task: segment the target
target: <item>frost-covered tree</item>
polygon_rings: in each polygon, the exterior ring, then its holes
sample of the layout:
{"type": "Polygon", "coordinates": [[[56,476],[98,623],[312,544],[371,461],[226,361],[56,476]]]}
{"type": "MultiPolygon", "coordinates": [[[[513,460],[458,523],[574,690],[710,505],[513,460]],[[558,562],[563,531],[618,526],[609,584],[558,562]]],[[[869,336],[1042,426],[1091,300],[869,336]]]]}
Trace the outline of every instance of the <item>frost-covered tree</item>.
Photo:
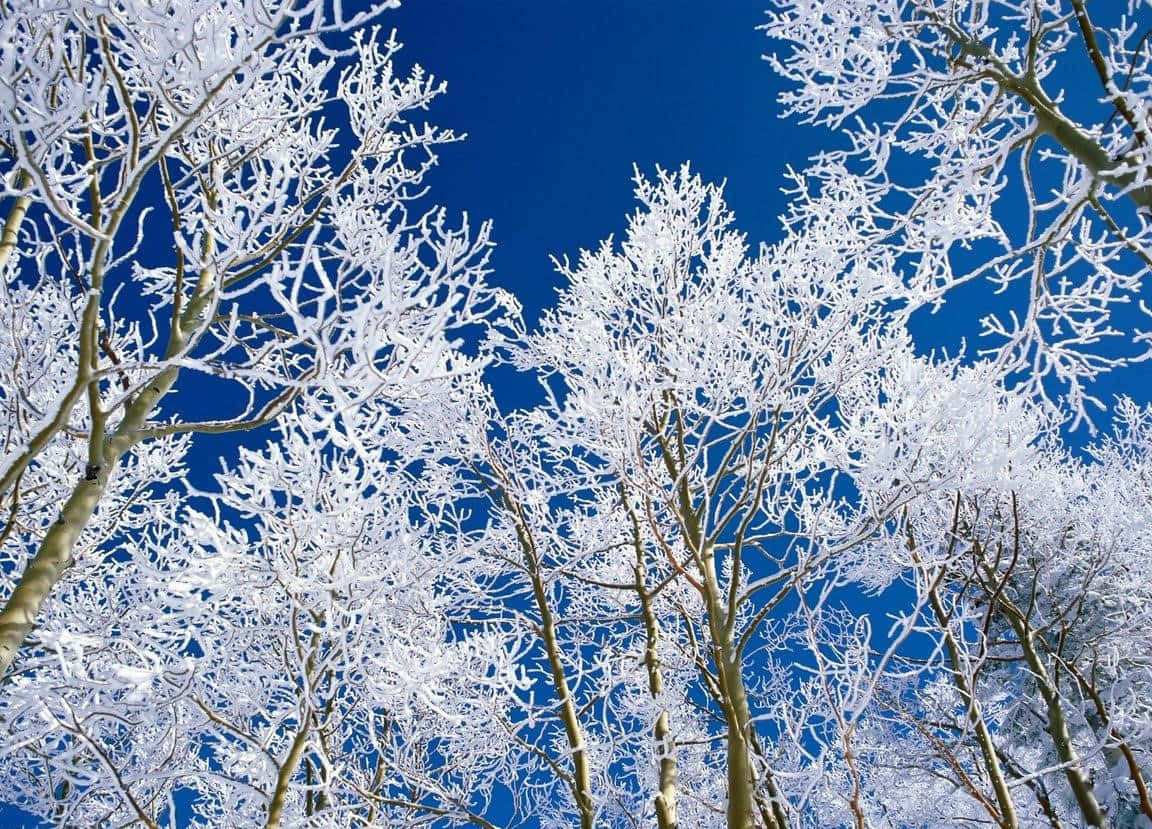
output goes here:
{"type": "Polygon", "coordinates": [[[482,284],[488,230],[453,229],[440,212],[413,217],[405,206],[433,158],[432,148],[452,135],[409,120],[440,88],[420,70],[397,78],[390,63],[398,44],[364,25],[379,7],[345,19],[322,3],[213,3],[8,5],[2,19],[3,102],[0,142],[10,203],[4,229],[3,438],[0,492],[7,503],[3,608],[0,612],[0,672],[11,667],[52,590],[71,567],[86,567],[100,557],[99,539],[115,533],[114,524],[90,529],[94,514],[126,493],[157,483],[123,474],[145,442],[184,434],[238,432],[273,422],[305,390],[323,390],[334,402],[332,428],[366,399],[410,399],[469,364],[448,347],[451,328],[479,321],[492,309],[493,295],[482,284]],[[175,390],[207,402],[191,410],[169,403],[175,390]]]}
{"type": "MultiPolygon", "coordinates": [[[[286,413],[266,447],[245,451],[202,491],[180,486],[180,497],[128,505],[136,520],[119,520],[103,561],[78,566],[85,578],[65,578],[48,604],[33,640],[6,683],[1,748],[8,797],[61,825],[226,826],[408,826],[439,819],[483,825],[496,788],[524,776],[515,743],[500,728],[525,681],[516,638],[497,626],[462,621],[492,618],[499,609],[468,546],[470,535],[444,494],[415,485],[409,472],[381,458],[383,447],[366,434],[357,447],[332,438],[329,412],[309,403],[286,413]]],[[[149,446],[148,472],[169,464],[177,477],[185,470],[154,441],[149,446]]],[[[386,406],[371,413],[387,420],[386,406]]]]}
{"type": "Polygon", "coordinates": [[[496,320],[508,303],[483,283],[488,228],[453,227],[442,212],[410,213],[437,144],[454,136],[421,123],[417,114],[442,88],[418,68],[401,78],[391,68],[398,43],[371,25],[386,3],[344,17],[339,3],[10,3],[0,12],[0,146],[8,205],[2,240],[0,362],[3,528],[0,532],[0,716],[6,797],[61,825],[323,825],[392,825],[469,816],[490,799],[494,783],[518,778],[499,742],[481,728],[520,683],[507,634],[453,626],[468,571],[449,497],[417,486],[418,473],[401,460],[414,408],[444,405],[453,379],[483,365],[456,350],[457,329],[496,320]],[[256,434],[243,456],[203,463],[211,434],[256,434]]]}
{"type": "Polygon", "coordinates": [[[863,263],[843,271],[839,263],[817,268],[801,239],[757,260],[750,259],[718,191],[684,170],[650,182],[638,177],[637,194],[644,207],[632,219],[619,251],[606,244],[562,269],[569,282],[555,311],[549,312],[514,360],[542,372],[566,396],[555,417],[570,442],[613,477],[635,513],[643,518],[663,560],[695,595],[678,620],[705,694],[723,721],[728,826],[779,825],[783,816],[770,755],[759,743],[745,655],[761,620],[816,563],[824,550],[805,541],[819,531],[843,533],[834,514],[834,483],[824,459],[835,437],[824,413],[844,379],[872,367],[883,343],[866,329],[879,318],[878,299],[891,275],[863,263]]]}
{"type": "Polygon", "coordinates": [[[882,785],[869,793],[875,809],[906,822],[981,820],[1000,826],[1145,826],[1149,820],[1146,682],[1149,669],[1145,619],[1151,605],[1136,563],[1147,543],[1147,410],[1121,400],[1117,433],[1089,447],[1088,458],[1073,458],[1031,402],[999,390],[992,366],[961,371],[950,381],[933,371],[911,386],[905,400],[878,401],[882,412],[871,440],[860,445],[873,468],[856,480],[866,501],[870,491],[887,492],[893,479],[907,480],[916,492],[895,521],[848,556],[847,579],[902,600],[895,606],[912,632],[882,674],[876,670],[868,717],[882,751],[870,760],[881,781],[895,771],[906,782],[898,797],[882,785]],[[901,802],[910,788],[937,785],[948,780],[952,790],[918,818],[915,805],[901,802]],[[893,445],[906,451],[878,452],[893,445]]]}
{"type": "Polygon", "coordinates": [[[1126,632],[1150,606],[1142,591],[1111,577],[1118,532],[1126,549],[1140,550],[1148,511],[1140,485],[1104,482],[1142,474],[1141,412],[1124,407],[1134,426],[1101,444],[1094,461],[1076,462],[1063,447],[1053,417],[1022,391],[1006,388],[999,364],[918,357],[894,307],[895,261],[876,257],[850,206],[822,218],[846,248],[861,239],[859,260],[834,259],[809,227],[750,258],[718,191],[684,170],[636,180],[640,207],[623,238],[559,265],[568,282],[537,328],[504,344],[512,364],[541,378],[545,402],[504,416],[491,401],[442,431],[460,444],[459,472],[489,499],[492,571],[507,580],[519,620],[536,634],[537,697],[551,730],[533,732],[532,752],[549,757],[574,824],[722,825],[730,827],[950,825],[991,820],[999,826],[1140,824],[1146,799],[1139,677],[1149,666],[1129,633],[1105,646],[1122,595],[1126,632]],[[1060,643],[1094,642],[1075,658],[1045,653],[1031,630],[1054,628],[1046,613],[1075,613],[1060,643]],[[1025,492],[1035,530],[1014,529],[1009,516],[1025,492]],[[1038,533],[1029,567],[1004,551],[1038,533]],[[644,704],[635,723],[612,702],[626,696],[644,704]],[[631,674],[612,669],[616,654],[631,655],[631,674]],[[1069,521],[1096,540],[1070,543],[1069,521]],[[1096,507],[1133,523],[1115,530],[1096,507]],[[1105,583],[1116,584],[1115,600],[1095,597],[1105,583]],[[1125,489],[1123,503],[1102,497],[1112,486],[1125,489]],[[694,751],[708,737],[724,754],[694,751]]]}
{"type": "Polygon", "coordinates": [[[647,523],[618,480],[594,455],[558,429],[557,410],[550,405],[502,414],[488,389],[474,384],[461,411],[436,427],[455,448],[454,478],[471,492],[488,519],[473,548],[502,600],[501,623],[531,640],[520,661],[533,684],[521,691],[504,730],[513,736],[535,773],[519,784],[518,808],[544,826],[627,826],[654,820],[661,827],[714,824],[716,816],[708,810],[723,794],[722,771],[708,761],[710,729],[689,701],[697,667],[676,649],[684,645],[676,628],[665,629],[666,619],[680,606],[700,607],[680,583],[670,580],[668,562],[658,559],[647,523]]]}
{"type": "Polygon", "coordinates": [[[854,202],[875,244],[903,261],[906,271],[904,299],[912,309],[942,302],[960,285],[986,279],[1008,298],[991,296],[981,322],[1000,365],[1038,396],[1062,395],[1079,420],[1104,403],[1093,396],[1091,381],[1102,372],[1148,356],[1145,282],[1152,255],[1149,101],[1152,63],[1148,48],[1148,6],[1140,0],[1093,3],[1077,0],[778,0],[764,29],[775,40],[769,61],[792,85],[779,98],[784,112],[839,131],[844,139],[825,149],[796,179],[789,222],[818,229],[827,202],[854,202]]]}
{"type": "MultiPolygon", "coordinates": [[[[539,377],[545,400],[533,408],[503,415],[482,386],[470,389],[471,410],[434,427],[460,456],[455,473],[487,501],[488,551],[480,553],[507,591],[515,625],[535,632],[536,713],[519,735],[553,769],[551,797],[570,805],[571,822],[586,827],[656,820],[657,825],[784,826],[869,821],[884,743],[860,747],[857,734],[884,729],[875,718],[874,692],[894,673],[908,673],[900,658],[919,620],[911,613],[887,636],[844,607],[884,578],[870,559],[909,503],[973,477],[995,475],[1015,457],[998,448],[1002,432],[987,427],[990,413],[1021,434],[1033,434],[1037,421],[1020,395],[999,390],[994,366],[972,369],[916,356],[889,301],[898,282],[890,260],[827,258],[820,237],[799,233],[751,257],[719,192],[685,169],[635,181],[640,205],[623,238],[559,264],[567,284],[536,330],[512,337],[500,349],[515,367],[539,377]],[[954,463],[905,468],[930,439],[954,463]],[[725,750],[699,753],[700,740],[725,750]]],[[[861,235],[847,209],[824,217],[842,242],[861,235]]]]}
{"type": "Polygon", "coordinates": [[[1148,544],[1148,412],[1122,400],[1119,433],[1093,448],[1091,460],[1077,463],[1054,446],[998,484],[977,488],[958,487],[953,496],[910,508],[905,525],[910,562],[932,605],[931,624],[945,646],[954,691],[971,727],[955,722],[956,731],[939,742],[971,752],[978,743],[984,776],[997,790],[996,820],[1004,826],[1026,825],[1027,813],[1039,811],[1050,825],[1141,826],[1151,823],[1148,686],[1149,670],[1148,616],[1152,603],[1139,563],[1148,544]]]}

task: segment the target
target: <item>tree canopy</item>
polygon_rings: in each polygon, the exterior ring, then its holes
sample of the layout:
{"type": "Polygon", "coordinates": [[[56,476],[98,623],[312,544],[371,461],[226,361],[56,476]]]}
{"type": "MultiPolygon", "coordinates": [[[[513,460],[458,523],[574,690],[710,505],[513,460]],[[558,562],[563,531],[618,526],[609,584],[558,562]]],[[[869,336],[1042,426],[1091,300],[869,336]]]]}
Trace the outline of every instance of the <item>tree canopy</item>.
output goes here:
{"type": "Polygon", "coordinates": [[[723,194],[690,167],[634,171],[635,208],[617,235],[554,262],[563,288],[536,322],[490,277],[491,228],[429,205],[424,184],[439,147],[460,137],[422,121],[443,85],[419,67],[401,72],[387,3],[342,6],[317,0],[184,0],[180,3],[10,0],[0,10],[0,153],[6,202],[0,246],[0,799],[55,827],[696,827],[1152,827],[1152,582],[1152,408],[1097,391],[1104,374],[1149,359],[1147,270],[1152,263],[1152,10],[1139,0],[1089,7],[1084,0],[776,0],[764,20],[772,68],[788,81],[782,113],[826,127],[829,142],[788,178],[789,208],[771,245],[751,246],[723,194]],[[988,287],[980,347],[933,348],[915,333],[922,315],[978,283],[988,287]],[[1065,77],[1088,68],[1099,86],[1082,101],[1064,93],[1065,77]],[[509,381],[535,387],[535,403],[508,393],[509,381]]]}

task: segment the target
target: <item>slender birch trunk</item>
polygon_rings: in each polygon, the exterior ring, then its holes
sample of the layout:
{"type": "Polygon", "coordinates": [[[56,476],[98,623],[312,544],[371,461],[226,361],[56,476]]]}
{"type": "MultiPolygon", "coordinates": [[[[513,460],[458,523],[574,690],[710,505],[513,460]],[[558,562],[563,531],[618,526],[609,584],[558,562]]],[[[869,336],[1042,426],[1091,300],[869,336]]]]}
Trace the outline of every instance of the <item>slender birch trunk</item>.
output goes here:
{"type": "MultiPolygon", "coordinates": [[[[13,200],[12,206],[0,232],[0,271],[3,271],[16,247],[20,228],[31,202],[31,198],[26,195],[20,195],[13,200]]],[[[17,178],[17,187],[22,188],[27,186],[29,180],[26,172],[21,172],[17,178]]]]}
{"type": "Polygon", "coordinates": [[[719,693],[719,701],[726,726],[726,754],[728,797],[726,829],[787,829],[771,815],[762,815],[758,805],[759,783],[752,756],[755,728],[751,717],[739,651],[734,640],[734,621],[726,607],[728,597],[720,585],[716,566],[714,545],[707,538],[695,508],[685,475],[685,450],[680,436],[677,458],[668,444],[660,440],[663,462],[677,492],[676,503],[679,522],[702,580],[697,586],[704,600],[707,626],[719,693]],[[769,820],[765,827],[757,827],[760,816],[769,820]]]}
{"type": "Polygon", "coordinates": [[[170,390],[176,379],[179,370],[172,368],[163,371],[141,392],[129,407],[121,424],[106,442],[98,464],[89,463],[82,479],[78,482],[62,508],[58,519],[48,530],[0,614],[0,678],[7,673],[25,640],[34,628],[41,607],[72,562],[73,552],[81,533],[92,517],[105,491],[111,472],[138,440],[137,432],[160,399],[170,390]]]}
{"type": "MultiPolygon", "coordinates": [[[[722,699],[721,704],[727,728],[726,749],[728,792],[727,829],[758,829],[756,801],[757,777],[751,758],[751,738],[753,727],[740,663],[723,606],[723,595],[716,575],[714,555],[711,547],[706,545],[700,556],[708,617],[708,624],[722,699]]],[[[783,829],[774,825],[766,829],[783,829]]]]}
{"type": "MultiPolygon", "coordinates": [[[[721,697],[720,702],[726,725],[726,753],[728,792],[727,829],[757,829],[757,777],[751,754],[754,727],[751,718],[740,658],[733,639],[732,622],[725,610],[725,593],[720,586],[716,570],[714,548],[705,541],[695,514],[687,513],[682,516],[695,539],[697,564],[701,574],[708,627],[721,697]]],[[[774,821],[763,829],[784,829],[774,821]]]]}
{"type": "MultiPolygon", "coordinates": [[[[84,474],[62,507],[59,517],[46,534],[0,613],[0,678],[6,675],[35,624],[42,606],[71,563],[76,543],[98,506],[114,468],[140,439],[140,431],[160,401],[172,388],[179,376],[179,368],[171,366],[160,371],[146,383],[127,405],[123,418],[112,434],[105,438],[94,428],[90,441],[89,461],[84,474]]],[[[175,321],[166,351],[166,358],[171,358],[183,350],[211,300],[210,275],[206,271],[201,273],[196,292],[181,316],[175,321]]],[[[93,295],[86,307],[82,331],[90,334],[83,337],[78,370],[78,386],[83,388],[96,381],[91,379],[95,348],[95,331],[98,295],[93,295]]]]}
{"type": "Polygon", "coordinates": [[[272,797],[269,803],[265,829],[278,829],[282,821],[284,807],[291,782],[308,742],[308,729],[306,720],[301,725],[293,741],[286,758],[278,770],[277,781],[272,797]]]}
{"type": "MultiPolygon", "coordinates": [[[[663,679],[659,657],[660,628],[647,584],[647,562],[644,547],[640,536],[639,521],[625,498],[624,503],[632,524],[636,562],[634,566],[635,587],[640,603],[646,638],[644,662],[648,677],[650,693],[657,700],[663,691],[663,679]]],[[[677,786],[678,774],[674,740],[667,710],[662,708],[653,727],[653,735],[659,759],[658,792],[654,800],[658,829],[677,829],[677,786]]]]}
{"type": "MultiPolygon", "coordinates": [[[[963,659],[957,642],[951,631],[948,617],[935,584],[928,588],[929,602],[938,626],[941,631],[949,658],[952,679],[965,706],[966,717],[976,736],[985,770],[991,782],[1000,812],[998,823],[1004,829],[1017,829],[1019,821],[1013,798],[1000,762],[996,747],[971,683],[963,670],[963,659]]],[[[909,538],[909,546],[914,561],[918,566],[922,562],[914,549],[914,542],[909,538]]]]}
{"type": "Polygon", "coordinates": [[[1058,758],[1064,767],[1064,775],[1071,789],[1086,826],[1101,829],[1110,825],[1106,816],[1085,773],[1083,762],[1073,745],[1061,697],[1036,646],[1034,635],[1021,612],[1007,598],[1000,596],[997,600],[1006,610],[1005,616],[1017,637],[1026,662],[1044,701],[1048,720],[1047,729],[1058,758]]]}
{"type": "Polygon", "coordinates": [[[548,600],[546,588],[540,573],[535,544],[516,505],[505,494],[503,503],[515,517],[516,533],[530,578],[534,597],[540,617],[539,634],[544,644],[554,689],[560,708],[560,715],[571,755],[573,768],[571,787],[580,818],[580,829],[594,829],[595,810],[591,792],[591,772],[578,713],[573,699],[556,633],[554,617],[548,600]]]}

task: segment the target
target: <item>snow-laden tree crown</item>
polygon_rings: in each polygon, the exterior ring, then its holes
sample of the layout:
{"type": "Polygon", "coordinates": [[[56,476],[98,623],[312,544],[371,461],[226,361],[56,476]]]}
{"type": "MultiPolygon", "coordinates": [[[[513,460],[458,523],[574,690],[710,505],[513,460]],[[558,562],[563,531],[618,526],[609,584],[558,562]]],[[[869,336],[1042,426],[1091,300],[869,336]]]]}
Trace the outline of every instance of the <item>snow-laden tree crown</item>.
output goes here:
{"type": "Polygon", "coordinates": [[[1152,827],[1152,410],[1096,391],[1101,376],[1151,357],[1146,284],[1152,249],[1152,8],[1135,0],[775,0],[765,24],[786,114],[827,126],[828,144],[789,179],[791,205],[772,244],[753,250],[717,187],[684,167],[635,173],[636,209],[612,238],[555,263],[564,286],[537,323],[526,324],[515,297],[488,284],[489,227],[427,206],[423,179],[452,133],[426,124],[423,111],[443,86],[420,68],[400,72],[387,7],[304,0],[7,0],[0,8],[0,271],[0,800],[54,827],[264,827],[790,829],[805,827],[1152,827]],[[914,335],[921,317],[977,283],[989,287],[981,348],[932,349],[914,335]],[[536,404],[512,405],[495,373],[540,388],[536,404]]]}

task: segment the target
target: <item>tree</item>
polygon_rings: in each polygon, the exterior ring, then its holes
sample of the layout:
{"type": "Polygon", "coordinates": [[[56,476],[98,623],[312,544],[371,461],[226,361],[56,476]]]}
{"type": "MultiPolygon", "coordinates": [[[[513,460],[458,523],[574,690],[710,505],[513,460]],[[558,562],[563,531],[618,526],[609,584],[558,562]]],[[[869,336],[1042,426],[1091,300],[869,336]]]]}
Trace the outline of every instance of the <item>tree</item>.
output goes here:
{"type": "Polygon", "coordinates": [[[483,284],[489,229],[452,228],[441,210],[413,216],[408,207],[447,132],[407,120],[443,88],[418,68],[405,78],[392,71],[397,42],[368,27],[383,5],[346,18],[325,3],[205,3],[152,8],[149,4],[9,4],[3,14],[5,182],[11,203],[2,235],[4,325],[0,334],[4,450],[0,486],[4,504],[0,667],[8,796],[62,824],[184,825],[190,811],[209,823],[391,822],[466,814],[490,792],[500,744],[463,734],[517,677],[505,641],[475,630],[456,640],[432,546],[454,541],[450,531],[423,542],[438,524],[433,508],[406,520],[424,502],[402,466],[381,461],[403,443],[410,411],[450,394],[450,378],[482,366],[455,348],[456,330],[500,318],[507,300],[483,284]],[[217,488],[192,486],[210,473],[189,460],[209,436],[245,432],[278,436],[275,445],[226,464],[217,488]],[[393,656],[441,653],[442,691],[427,672],[407,675],[393,656]],[[425,552],[427,567],[396,571],[411,542],[425,552]],[[446,719],[467,760],[449,759],[446,719]],[[413,606],[436,611],[422,627],[408,624],[413,606]],[[171,402],[180,391],[200,403],[171,402]]]}
{"type": "MultiPolygon", "coordinates": [[[[909,513],[906,526],[910,555],[930,587],[934,626],[947,640],[954,680],[975,728],[961,732],[964,742],[979,739],[991,779],[1023,781],[1050,825],[1141,825],[1152,817],[1147,780],[1147,746],[1138,735],[1146,733],[1145,706],[1147,671],[1144,616],[1150,608],[1145,585],[1134,577],[1146,530],[1147,411],[1121,400],[1121,429],[1093,450],[1093,463],[1075,462],[1053,446],[1007,485],[955,492],[951,506],[945,501],[909,513]],[[998,711],[995,736],[981,722],[981,708],[998,711]]],[[[1006,791],[1001,793],[1000,826],[1020,826],[1006,791]]]]}
{"type": "MultiPolygon", "coordinates": [[[[533,750],[549,757],[580,826],[611,825],[622,802],[636,802],[633,820],[676,826],[676,804],[705,803],[731,827],[801,825],[815,810],[829,823],[868,825],[875,755],[856,747],[854,735],[872,726],[874,692],[896,669],[919,620],[910,613],[876,655],[866,619],[844,610],[844,597],[876,582],[874,554],[909,502],[1030,460],[1028,451],[1005,454],[991,420],[1027,436],[1039,428],[1022,397],[998,389],[995,369],[917,358],[886,303],[895,274],[867,258],[846,264],[822,256],[821,236],[795,236],[750,260],[719,192],[685,170],[636,180],[641,204],[618,247],[607,243],[560,267],[569,283],[538,329],[505,345],[514,367],[539,375],[547,399],[530,410],[503,415],[491,401],[435,431],[461,441],[461,474],[490,499],[493,542],[487,556],[538,640],[543,718],[557,730],[550,741],[542,731],[533,750]],[[609,702],[639,677],[613,672],[610,654],[631,652],[631,663],[646,670],[654,706],[635,724],[609,702]],[[659,749],[645,776],[626,780],[613,767],[613,750],[630,743],[623,726],[648,732],[659,749]],[[722,788],[699,790],[715,760],[685,752],[703,732],[725,746],[722,788]],[[921,458],[930,439],[940,457],[921,458]],[[844,803],[840,812],[819,796],[844,803]]],[[[829,211],[828,230],[844,241],[854,229],[829,211]]],[[[467,398],[485,401],[486,390],[476,387],[467,398]]]]}
{"type": "Polygon", "coordinates": [[[440,88],[418,68],[408,79],[394,78],[390,62],[398,44],[361,27],[340,53],[323,40],[364,24],[379,7],[347,19],[329,16],[322,3],[259,5],[205,2],[166,9],[76,3],[51,12],[20,3],[4,16],[4,63],[8,66],[2,137],[12,203],[5,226],[6,296],[13,310],[12,332],[5,339],[5,448],[0,491],[9,502],[5,604],[0,614],[0,672],[10,668],[51,591],[74,562],[94,553],[76,547],[97,508],[116,484],[119,465],[143,442],[175,434],[236,432],[273,422],[306,389],[323,389],[346,410],[380,394],[397,401],[468,365],[448,347],[447,330],[481,320],[497,300],[482,282],[488,231],[451,230],[441,212],[411,218],[404,207],[433,158],[431,148],[452,134],[405,122],[405,111],[423,107],[440,88]],[[163,401],[181,382],[221,402],[201,419],[180,423],[163,401]],[[325,110],[339,110],[347,129],[326,127],[325,110]],[[152,241],[167,230],[169,246],[152,241]]]}
{"type": "Polygon", "coordinates": [[[833,504],[828,472],[819,459],[827,428],[821,416],[842,378],[866,369],[881,343],[869,342],[863,330],[878,317],[871,292],[885,277],[865,267],[841,280],[822,279],[804,254],[746,261],[742,237],[728,228],[732,220],[718,193],[684,170],[651,183],[637,178],[637,196],[646,208],[632,219],[619,253],[606,246],[582,256],[578,266],[562,268],[571,283],[517,362],[546,372],[571,396],[556,416],[580,451],[607,467],[634,513],[644,515],[669,564],[698,596],[699,610],[678,621],[691,643],[689,653],[725,725],[728,827],[745,827],[762,818],[770,826],[783,822],[770,766],[760,766],[743,655],[758,623],[816,563],[811,551],[795,541],[813,533],[833,504]],[[744,556],[759,558],[752,577],[744,556]]]}
{"type": "Polygon", "coordinates": [[[516,660],[522,648],[497,628],[460,627],[453,620],[492,614],[491,601],[473,581],[477,563],[465,553],[469,533],[436,492],[422,492],[404,472],[384,460],[366,432],[362,446],[342,446],[330,436],[330,412],[310,403],[283,415],[273,441],[261,450],[244,450],[208,491],[185,490],[179,499],[138,497],[106,546],[106,558],[83,566],[83,577],[62,581],[31,646],[5,685],[3,755],[8,795],[61,825],[364,826],[416,826],[438,817],[491,826],[478,816],[490,806],[494,785],[521,775],[514,744],[496,728],[525,681],[516,660]]]}
{"type": "Polygon", "coordinates": [[[763,30],[786,45],[767,59],[793,86],[779,98],[784,112],[842,131],[844,148],[828,148],[795,181],[796,197],[789,220],[796,225],[818,222],[822,199],[812,200],[811,190],[854,202],[873,227],[873,242],[908,265],[903,299],[911,310],[939,303],[965,283],[987,279],[1011,299],[989,302],[981,326],[997,343],[988,352],[1032,394],[1053,398],[1060,394],[1078,422],[1106,405],[1092,394],[1091,383],[1100,373],[1147,357],[1142,285],[1150,260],[1149,110],[1150,59],[1138,1],[1091,5],[1084,0],[985,2],[981,0],[865,0],[841,2],[779,0],[763,30]],[[1141,315],[1126,307],[1139,302],[1141,315]]]}
{"type": "MultiPolygon", "coordinates": [[[[1084,651],[1071,689],[1058,676],[1075,677],[1059,648],[1075,648],[1074,628],[1102,636],[1116,602],[1095,598],[1101,567],[1121,566],[1083,544],[1069,557],[1065,525],[1113,527],[1090,510],[1115,483],[1078,491],[1058,481],[1143,474],[1136,433],[1100,444],[1099,460],[1086,466],[1068,456],[1052,418],[1022,392],[1004,387],[1000,365],[918,357],[889,299],[896,276],[862,244],[858,263],[822,257],[829,238],[852,250],[852,206],[823,212],[826,235],[806,229],[749,261],[719,193],[685,171],[636,181],[641,208],[617,248],[608,242],[562,269],[570,282],[538,329],[507,344],[514,366],[540,375],[546,401],[505,417],[492,402],[442,432],[466,435],[463,468],[490,497],[496,541],[488,557],[505,579],[522,579],[528,625],[541,638],[536,658],[550,679],[542,712],[561,731],[539,751],[550,756],[580,826],[614,825],[620,802],[635,802],[633,821],[677,825],[666,804],[705,803],[730,826],[855,825],[942,825],[991,819],[998,825],[1093,825],[1136,819],[1145,801],[1144,747],[1112,722],[1137,699],[1106,679],[1142,671],[1141,660],[1107,670],[1084,651]],[[627,744],[628,720],[606,702],[627,685],[605,654],[629,651],[635,666],[675,666],[676,691],[657,693],[644,721],[660,751],[622,794],[611,750],[627,744]],[[1027,490],[1038,533],[1056,534],[1051,552],[1025,560],[1010,506],[1027,490]],[[708,758],[681,752],[702,731],[725,746],[720,800],[707,801],[708,758]],[[1123,760],[1112,795],[1098,795],[1102,772],[1123,760]],[[1048,656],[1031,626],[1050,632],[1059,623],[1064,631],[1048,656]],[[888,632],[872,629],[877,606],[897,614],[888,632]],[[1047,603],[1076,622],[1043,619],[1047,603]]],[[[1144,523],[1143,486],[1128,485],[1123,513],[1144,523]]],[[[1123,586],[1124,606],[1146,612],[1139,590],[1123,586]]],[[[1136,550],[1143,535],[1121,530],[1136,550]]]]}

